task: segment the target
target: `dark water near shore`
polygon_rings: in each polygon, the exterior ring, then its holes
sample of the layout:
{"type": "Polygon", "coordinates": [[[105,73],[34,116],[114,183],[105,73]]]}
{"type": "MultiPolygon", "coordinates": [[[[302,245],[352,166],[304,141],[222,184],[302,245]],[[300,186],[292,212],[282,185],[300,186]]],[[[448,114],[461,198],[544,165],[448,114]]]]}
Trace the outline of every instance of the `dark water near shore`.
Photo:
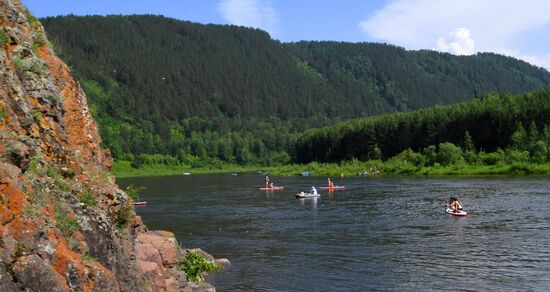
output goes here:
{"type": "Polygon", "coordinates": [[[225,174],[118,179],[118,183],[123,186],[133,183],[147,187],[142,196],[149,206],[137,210],[150,229],[171,230],[185,247],[200,247],[215,256],[229,258],[233,264],[231,268],[209,278],[219,291],[355,291],[378,290],[550,290],[550,180],[546,177],[524,178],[495,177],[451,178],[343,178],[334,181],[347,186],[346,190],[334,192],[321,191],[322,198],[300,200],[293,197],[298,190],[326,184],[326,178],[274,177],[276,184],[287,186],[285,191],[267,192],[256,189],[264,182],[261,175],[240,175],[235,177],[225,174]],[[452,195],[457,196],[470,214],[465,219],[444,214],[444,200],[452,195]]]}

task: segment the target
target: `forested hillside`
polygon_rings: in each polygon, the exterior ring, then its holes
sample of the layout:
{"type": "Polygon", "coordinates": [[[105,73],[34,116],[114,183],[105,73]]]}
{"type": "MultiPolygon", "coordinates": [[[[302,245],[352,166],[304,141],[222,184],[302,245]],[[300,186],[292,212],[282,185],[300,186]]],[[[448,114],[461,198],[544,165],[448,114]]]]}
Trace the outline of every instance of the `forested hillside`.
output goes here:
{"type": "Polygon", "coordinates": [[[149,15],[141,16],[72,16],[45,18],[43,22],[56,51],[71,67],[87,94],[94,115],[99,122],[101,135],[115,158],[133,160],[136,164],[152,162],[156,163],[200,165],[225,162],[244,164],[274,164],[288,162],[293,153],[296,135],[307,128],[327,125],[340,120],[470,100],[489,91],[506,91],[514,93],[542,88],[550,84],[550,73],[515,59],[491,54],[464,57],[427,51],[409,51],[390,45],[361,43],[307,42],[284,44],[274,40],[264,31],[228,25],[204,25],[149,15]]]}
{"type": "Polygon", "coordinates": [[[549,75],[547,71],[533,66],[525,62],[492,53],[481,53],[471,56],[456,56],[446,53],[425,50],[415,51],[406,51],[401,48],[384,44],[346,43],[336,42],[299,42],[286,45],[293,53],[328,80],[338,93],[352,99],[357,96],[381,96],[394,108],[400,111],[428,107],[437,104],[447,104],[470,100],[474,97],[479,97],[485,92],[500,92],[519,93],[542,87],[549,84],[549,75]]]}
{"type": "Polygon", "coordinates": [[[373,159],[388,159],[408,149],[412,151],[435,152],[438,145],[447,142],[460,146],[467,150],[475,152],[479,151],[492,152],[500,148],[514,147],[518,149],[528,151],[527,155],[535,153],[542,155],[541,161],[546,161],[550,152],[550,88],[544,91],[528,93],[520,95],[501,94],[497,95],[490,94],[474,101],[444,107],[440,106],[403,113],[398,113],[353,120],[340,123],[334,126],[306,131],[297,141],[296,152],[298,162],[324,161],[329,162],[356,159],[362,160],[373,159]]]}

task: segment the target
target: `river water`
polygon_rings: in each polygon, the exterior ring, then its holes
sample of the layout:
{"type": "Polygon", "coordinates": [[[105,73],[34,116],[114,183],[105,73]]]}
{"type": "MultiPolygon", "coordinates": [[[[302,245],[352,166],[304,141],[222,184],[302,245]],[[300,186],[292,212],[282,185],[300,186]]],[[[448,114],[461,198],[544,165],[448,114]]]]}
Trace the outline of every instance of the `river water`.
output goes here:
{"type": "Polygon", "coordinates": [[[136,210],[150,229],[161,229],[173,231],[181,244],[187,247],[200,247],[216,257],[227,257],[232,263],[231,268],[209,278],[219,291],[356,291],[379,290],[531,290],[550,291],[550,179],[544,177],[347,178],[335,179],[336,184],[346,184],[346,191],[323,192],[320,199],[295,199],[294,195],[298,190],[326,184],[326,178],[310,177],[274,177],[275,184],[287,186],[285,191],[266,192],[257,189],[264,183],[264,176],[252,174],[234,176],[224,174],[133,178],[116,180],[122,187],[132,183],[147,187],[142,196],[149,204],[136,210]],[[464,218],[445,215],[443,202],[450,196],[459,197],[469,215],[464,218]]]}

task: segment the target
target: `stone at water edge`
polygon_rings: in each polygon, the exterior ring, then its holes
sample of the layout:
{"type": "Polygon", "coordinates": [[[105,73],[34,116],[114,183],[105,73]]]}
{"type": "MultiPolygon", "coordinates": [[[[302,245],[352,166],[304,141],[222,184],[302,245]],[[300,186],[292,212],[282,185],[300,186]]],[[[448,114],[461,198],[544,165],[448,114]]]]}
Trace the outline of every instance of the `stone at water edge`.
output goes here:
{"type": "Polygon", "coordinates": [[[218,258],[220,259],[216,259],[215,262],[217,264],[223,268],[227,268],[231,266],[231,262],[228,259],[224,258],[218,258]]]}

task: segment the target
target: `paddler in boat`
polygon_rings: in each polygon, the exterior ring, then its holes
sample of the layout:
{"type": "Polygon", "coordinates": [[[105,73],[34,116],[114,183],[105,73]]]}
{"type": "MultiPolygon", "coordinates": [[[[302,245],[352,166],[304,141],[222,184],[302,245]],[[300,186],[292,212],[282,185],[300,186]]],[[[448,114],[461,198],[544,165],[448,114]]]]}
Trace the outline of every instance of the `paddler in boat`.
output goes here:
{"type": "Polygon", "coordinates": [[[269,187],[270,189],[274,189],[274,184],[272,181],[270,184],[269,182],[269,187]]]}
{"type": "Polygon", "coordinates": [[[450,197],[448,202],[449,208],[452,212],[456,213],[462,210],[463,208],[463,207],[460,201],[455,197],[450,197]]]}
{"type": "Polygon", "coordinates": [[[311,188],[311,194],[316,195],[318,194],[316,189],[313,185],[311,188]]]}

